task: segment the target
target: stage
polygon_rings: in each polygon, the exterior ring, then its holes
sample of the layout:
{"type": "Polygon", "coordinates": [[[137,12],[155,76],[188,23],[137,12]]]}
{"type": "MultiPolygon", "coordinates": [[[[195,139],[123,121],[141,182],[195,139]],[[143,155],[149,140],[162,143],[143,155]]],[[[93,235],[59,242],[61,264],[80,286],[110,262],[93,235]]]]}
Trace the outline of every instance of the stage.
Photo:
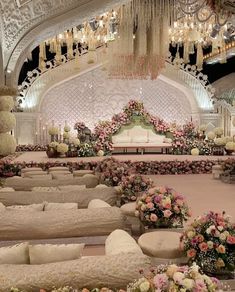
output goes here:
{"type": "MultiPolygon", "coordinates": [[[[151,161],[162,161],[166,162],[171,161],[203,161],[207,160],[212,161],[225,160],[229,158],[235,158],[235,155],[229,156],[202,156],[184,155],[150,154],[139,155],[133,154],[127,154],[125,155],[115,155],[111,156],[118,160],[123,161],[127,161],[127,160],[135,162],[140,161],[150,162],[151,161]]],[[[24,162],[29,163],[33,161],[39,163],[55,162],[60,162],[64,163],[69,162],[96,162],[101,161],[108,157],[83,157],[61,158],[48,158],[45,151],[41,151],[37,152],[25,152],[21,154],[16,158],[12,161],[20,163],[24,162]]]]}

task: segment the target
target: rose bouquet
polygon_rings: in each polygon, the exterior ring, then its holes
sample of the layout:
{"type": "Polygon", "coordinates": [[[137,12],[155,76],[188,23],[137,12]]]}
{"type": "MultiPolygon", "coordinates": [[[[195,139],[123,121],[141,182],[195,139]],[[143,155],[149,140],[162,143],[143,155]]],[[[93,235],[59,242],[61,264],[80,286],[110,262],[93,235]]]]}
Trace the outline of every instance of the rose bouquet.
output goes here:
{"type": "Polygon", "coordinates": [[[128,285],[127,292],[173,292],[177,291],[188,292],[201,292],[205,291],[211,292],[222,291],[220,282],[215,278],[209,277],[201,273],[198,266],[194,265],[190,267],[186,266],[178,266],[174,265],[164,266],[161,265],[156,268],[152,268],[147,274],[142,272],[143,276],[138,280],[128,285]]]}
{"type": "Polygon", "coordinates": [[[170,188],[166,187],[155,187],[151,189],[144,193],[141,197],[137,203],[136,210],[136,214],[147,228],[154,228],[159,227],[172,228],[183,227],[183,222],[188,220],[191,215],[187,204],[184,198],[181,194],[170,188]]]}
{"type": "Polygon", "coordinates": [[[126,203],[132,201],[136,201],[136,200],[140,194],[146,191],[151,188],[153,184],[152,180],[143,176],[139,175],[131,175],[129,176],[123,176],[121,181],[119,185],[121,186],[122,190],[121,201],[122,203],[126,203]]]}
{"type": "Polygon", "coordinates": [[[223,270],[234,271],[235,265],[235,226],[230,221],[229,217],[225,215],[225,213],[220,214],[218,213],[210,212],[205,215],[197,218],[187,229],[182,235],[181,240],[182,247],[187,255],[189,262],[196,262],[200,266],[206,271],[211,272],[217,272],[223,270]]]}

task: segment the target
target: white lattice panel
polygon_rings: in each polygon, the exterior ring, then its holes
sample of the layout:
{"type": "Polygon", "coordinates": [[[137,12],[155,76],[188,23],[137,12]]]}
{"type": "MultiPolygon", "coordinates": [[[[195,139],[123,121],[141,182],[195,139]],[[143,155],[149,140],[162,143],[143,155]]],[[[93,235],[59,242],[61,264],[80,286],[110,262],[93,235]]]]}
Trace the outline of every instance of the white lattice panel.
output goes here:
{"type": "Polygon", "coordinates": [[[40,110],[43,116],[43,120],[49,122],[53,119],[56,124],[63,124],[66,120],[72,126],[78,121],[84,121],[91,129],[98,120],[108,120],[116,113],[120,112],[130,99],[142,100],[147,110],[153,114],[170,122],[176,121],[181,124],[190,119],[192,110],[189,101],[182,91],[160,79],[154,81],[148,80],[136,80],[132,81],[126,80],[111,80],[107,78],[107,72],[101,69],[97,69],[80,76],[72,79],[59,85],[48,91],[42,102],[40,110]]]}

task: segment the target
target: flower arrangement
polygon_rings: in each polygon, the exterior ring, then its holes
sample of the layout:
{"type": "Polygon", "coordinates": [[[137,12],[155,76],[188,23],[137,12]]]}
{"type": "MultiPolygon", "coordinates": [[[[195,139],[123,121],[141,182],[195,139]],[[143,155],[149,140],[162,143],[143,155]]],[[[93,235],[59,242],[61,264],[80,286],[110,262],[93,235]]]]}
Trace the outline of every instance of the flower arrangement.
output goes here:
{"type": "Polygon", "coordinates": [[[225,146],[225,149],[228,150],[234,151],[235,149],[235,143],[233,142],[227,142],[225,146]]]}
{"type": "Polygon", "coordinates": [[[199,126],[199,131],[201,132],[205,132],[207,127],[205,124],[203,124],[199,126]]]}
{"type": "Polygon", "coordinates": [[[0,111],[6,111],[10,112],[14,107],[14,103],[13,98],[12,96],[0,96],[0,111]]]}
{"type": "Polygon", "coordinates": [[[181,238],[181,243],[184,250],[188,258],[190,263],[195,262],[206,271],[211,272],[215,272],[223,270],[234,271],[235,267],[235,225],[230,222],[230,218],[223,213],[222,214],[213,212],[212,211],[202,216],[201,216],[194,220],[194,222],[186,229],[181,238]]]}
{"type": "Polygon", "coordinates": [[[162,187],[155,187],[149,190],[141,196],[137,203],[136,210],[136,214],[147,228],[154,228],[158,227],[175,228],[183,226],[183,222],[188,220],[191,215],[187,204],[184,198],[181,194],[170,188],[160,186],[162,187]]]}
{"type": "Polygon", "coordinates": [[[144,176],[138,175],[133,175],[135,174],[128,176],[123,176],[121,181],[120,184],[119,184],[122,189],[121,201],[122,203],[126,203],[132,201],[136,201],[139,195],[144,192],[151,188],[153,186],[153,182],[151,179],[143,177],[144,176]]]}
{"type": "Polygon", "coordinates": [[[72,139],[71,143],[75,145],[77,148],[80,144],[80,140],[77,138],[73,139],[72,139]]]}
{"type": "Polygon", "coordinates": [[[211,131],[207,133],[207,138],[210,140],[214,140],[216,136],[214,132],[211,131]]]}
{"type": "Polygon", "coordinates": [[[57,146],[60,144],[58,142],[54,141],[55,142],[51,142],[49,145],[49,147],[57,149],[57,146]]]}
{"type": "Polygon", "coordinates": [[[128,285],[127,290],[129,292],[155,292],[153,291],[162,292],[172,292],[176,291],[185,292],[200,292],[205,291],[211,292],[222,291],[220,282],[216,278],[210,277],[206,275],[201,273],[197,265],[192,265],[191,267],[185,266],[178,266],[174,265],[164,266],[162,265],[155,268],[153,268],[147,273],[142,272],[142,277],[138,280],[128,285]]]}
{"type": "Polygon", "coordinates": [[[58,144],[56,149],[58,153],[65,154],[67,151],[68,153],[68,145],[64,143],[60,143],[58,144]]]}
{"type": "Polygon", "coordinates": [[[59,130],[58,127],[52,126],[50,127],[49,127],[48,131],[49,135],[54,136],[59,134],[59,130]]]}
{"type": "Polygon", "coordinates": [[[16,119],[14,114],[10,112],[6,111],[1,111],[0,114],[0,133],[6,133],[13,129],[15,127],[16,123],[16,119]]]}
{"type": "MultiPolygon", "coordinates": [[[[80,289],[74,288],[70,286],[64,286],[66,287],[54,288],[51,290],[39,289],[38,292],[80,292],[114,292],[126,292],[123,290],[112,290],[108,288],[96,288],[89,290],[86,288],[80,289]]],[[[28,291],[17,289],[19,288],[14,288],[12,287],[9,292],[26,292],[28,291]]]]}
{"type": "Polygon", "coordinates": [[[217,138],[222,136],[224,132],[222,128],[220,127],[218,127],[214,129],[214,132],[217,138]]]}
{"type": "Polygon", "coordinates": [[[0,133],[0,157],[2,156],[6,156],[15,152],[16,146],[16,142],[13,136],[7,133],[0,133]]]}
{"type": "Polygon", "coordinates": [[[223,138],[216,138],[214,142],[215,142],[215,145],[220,146],[224,146],[226,143],[225,139],[223,138]]]}
{"type": "Polygon", "coordinates": [[[77,130],[79,132],[85,129],[86,127],[85,123],[81,122],[77,122],[74,126],[74,130],[77,130]]]}
{"type": "Polygon", "coordinates": [[[68,140],[70,136],[69,132],[64,132],[63,134],[63,138],[66,140],[68,140]]]}
{"type": "Polygon", "coordinates": [[[36,151],[46,151],[47,147],[46,145],[42,145],[38,144],[34,145],[29,144],[27,145],[17,145],[16,150],[16,152],[29,152],[33,151],[31,152],[36,151]]]}
{"type": "Polygon", "coordinates": [[[95,156],[95,153],[93,144],[89,143],[84,143],[80,144],[78,151],[78,156],[81,157],[90,157],[95,156]]]}
{"type": "Polygon", "coordinates": [[[70,126],[66,124],[64,127],[64,132],[70,132],[71,130],[70,126]]]}

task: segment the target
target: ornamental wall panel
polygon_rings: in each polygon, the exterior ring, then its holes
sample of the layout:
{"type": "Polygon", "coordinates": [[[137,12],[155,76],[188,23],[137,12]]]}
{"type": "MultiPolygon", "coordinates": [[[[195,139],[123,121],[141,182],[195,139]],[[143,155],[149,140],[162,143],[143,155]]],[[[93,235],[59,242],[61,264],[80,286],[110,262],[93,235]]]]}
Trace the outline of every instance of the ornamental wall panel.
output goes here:
{"type": "Polygon", "coordinates": [[[91,129],[100,120],[109,120],[115,114],[121,111],[123,107],[127,104],[130,99],[134,99],[143,101],[146,108],[149,112],[169,122],[177,121],[180,125],[191,119],[192,111],[189,101],[185,94],[177,88],[159,78],[155,81],[147,80],[113,80],[107,78],[107,72],[99,68],[69,80],[54,87],[47,92],[43,98],[40,109],[41,116],[44,123],[50,124],[53,119],[57,125],[63,125],[66,121],[72,126],[78,121],[84,121],[91,129]]]}

